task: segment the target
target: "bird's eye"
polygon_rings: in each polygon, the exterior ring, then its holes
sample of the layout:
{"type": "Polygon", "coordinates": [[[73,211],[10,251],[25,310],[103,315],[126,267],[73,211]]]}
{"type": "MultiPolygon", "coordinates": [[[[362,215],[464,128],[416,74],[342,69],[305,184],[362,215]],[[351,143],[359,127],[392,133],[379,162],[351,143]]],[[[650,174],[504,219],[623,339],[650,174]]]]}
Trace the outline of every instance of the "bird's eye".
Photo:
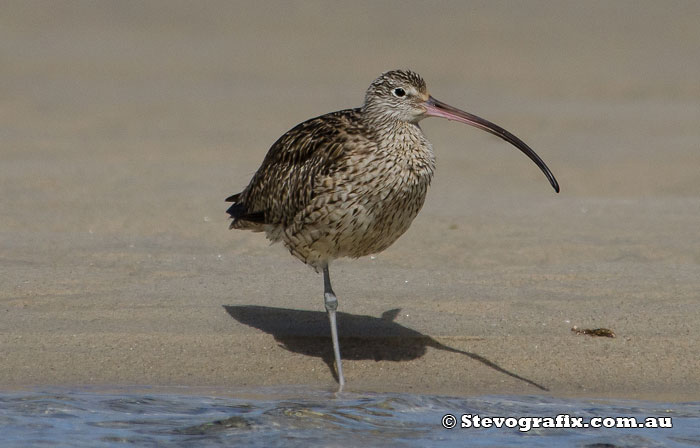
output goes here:
{"type": "Polygon", "coordinates": [[[404,97],[406,94],[405,90],[401,88],[397,88],[393,90],[393,94],[397,97],[404,97]]]}

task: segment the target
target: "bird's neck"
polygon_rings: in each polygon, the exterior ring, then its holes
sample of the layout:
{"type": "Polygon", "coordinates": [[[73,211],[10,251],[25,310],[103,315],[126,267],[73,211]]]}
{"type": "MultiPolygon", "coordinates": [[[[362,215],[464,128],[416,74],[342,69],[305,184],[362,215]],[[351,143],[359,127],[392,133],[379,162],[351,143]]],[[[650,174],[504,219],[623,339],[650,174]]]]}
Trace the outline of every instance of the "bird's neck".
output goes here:
{"type": "Polygon", "coordinates": [[[366,126],[381,140],[392,141],[400,140],[408,137],[412,140],[418,139],[423,136],[422,131],[417,122],[415,123],[399,120],[393,117],[385,115],[380,115],[374,116],[371,114],[367,114],[363,117],[366,126]]]}

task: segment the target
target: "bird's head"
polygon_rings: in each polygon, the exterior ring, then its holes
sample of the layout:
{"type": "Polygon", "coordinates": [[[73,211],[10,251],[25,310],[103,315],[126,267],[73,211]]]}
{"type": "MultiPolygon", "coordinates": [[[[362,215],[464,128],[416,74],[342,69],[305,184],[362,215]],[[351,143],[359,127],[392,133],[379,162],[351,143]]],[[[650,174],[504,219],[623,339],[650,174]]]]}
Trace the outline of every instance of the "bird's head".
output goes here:
{"type": "Polygon", "coordinates": [[[394,70],[384,73],[372,82],[367,90],[363,107],[364,112],[379,121],[399,121],[415,123],[426,117],[426,110],[424,104],[429,98],[425,82],[419,74],[406,70],[394,70]]]}
{"type": "Polygon", "coordinates": [[[397,122],[416,123],[425,118],[432,116],[456,121],[470,125],[495,135],[510,143],[530,158],[543,172],[556,192],[559,192],[559,185],[550,170],[537,154],[530,147],[517,137],[503,128],[489,121],[441,102],[429,95],[427,89],[425,81],[417,73],[407,70],[392,70],[384,73],[372,82],[366,93],[362,111],[369,121],[380,126],[397,122]]]}

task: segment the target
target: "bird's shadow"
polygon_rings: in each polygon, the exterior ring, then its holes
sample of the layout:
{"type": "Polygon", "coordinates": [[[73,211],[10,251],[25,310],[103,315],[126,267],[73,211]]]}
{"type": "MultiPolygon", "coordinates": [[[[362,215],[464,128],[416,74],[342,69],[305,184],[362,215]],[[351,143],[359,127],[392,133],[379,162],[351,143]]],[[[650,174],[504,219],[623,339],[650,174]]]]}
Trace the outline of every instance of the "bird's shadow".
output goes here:
{"type": "MultiPolygon", "coordinates": [[[[341,312],[337,312],[337,321],[342,358],[350,360],[368,360],[409,361],[423,356],[429,347],[453,353],[464,355],[485,365],[500,373],[524,382],[544,391],[549,390],[540,384],[505,369],[480,355],[447,346],[424,334],[394,322],[401,309],[393,309],[383,313],[380,318],[363,315],[355,315],[341,312]]],[[[330,335],[330,327],[326,312],[309,311],[249,305],[235,306],[229,305],[224,307],[228,314],[241,323],[256,328],[272,335],[282,347],[292,352],[321,358],[329,367],[334,377],[338,379],[334,363],[334,357],[330,335]]]]}

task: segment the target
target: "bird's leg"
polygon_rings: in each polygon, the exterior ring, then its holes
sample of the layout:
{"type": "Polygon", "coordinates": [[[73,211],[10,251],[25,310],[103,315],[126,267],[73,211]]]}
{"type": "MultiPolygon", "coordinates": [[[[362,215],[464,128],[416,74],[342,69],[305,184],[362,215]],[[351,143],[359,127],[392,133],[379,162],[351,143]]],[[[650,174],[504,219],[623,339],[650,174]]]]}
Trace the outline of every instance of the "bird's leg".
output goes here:
{"type": "Polygon", "coordinates": [[[324,280],[324,304],[329,316],[333,346],[339,383],[339,391],[342,390],[345,383],[342,367],[342,363],[340,353],[336,320],[336,312],[338,305],[338,300],[332,289],[330,279],[328,266],[327,265],[323,268],[324,280]]]}

